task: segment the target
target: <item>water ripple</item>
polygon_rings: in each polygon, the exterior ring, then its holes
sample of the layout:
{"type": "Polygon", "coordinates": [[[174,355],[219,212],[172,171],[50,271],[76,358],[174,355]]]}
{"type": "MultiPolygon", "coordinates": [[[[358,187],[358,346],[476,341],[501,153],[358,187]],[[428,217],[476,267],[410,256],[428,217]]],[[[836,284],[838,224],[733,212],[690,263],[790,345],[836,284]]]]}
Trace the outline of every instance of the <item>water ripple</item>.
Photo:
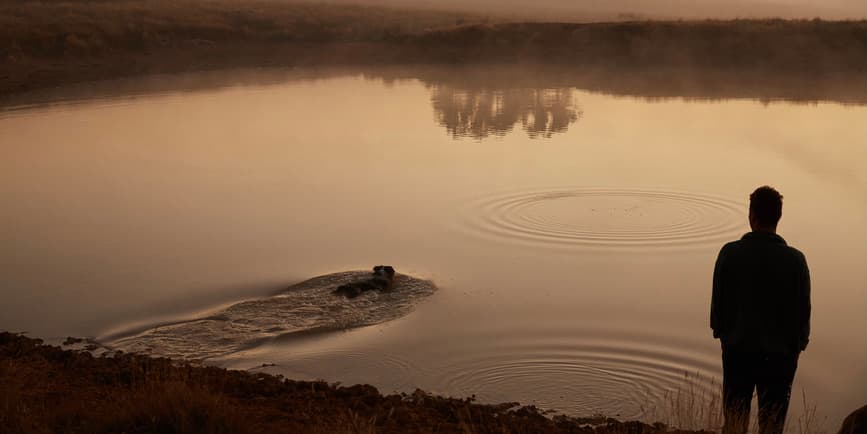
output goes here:
{"type": "Polygon", "coordinates": [[[447,357],[447,363],[436,370],[439,380],[436,387],[459,396],[475,394],[497,401],[506,397],[572,415],[588,415],[600,412],[629,419],[640,419],[653,409],[647,407],[660,403],[688,387],[697,400],[715,396],[718,390],[708,373],[715,372],[717,361],[701,354],[668,347],[657,342],[651,346],[634,342],[571,342],[567,345],[531,344],[501,341],[489,347],[447,357]]]}
{"type": "Polygon", "coordinates": [[[742,230],[745,220],[744,204],[723,198],[704,194],[659,190],[596,188],[575,188],[558,190],[518,192],[486,197],[469,203],[463,210],[460,229],[471,235],[494,241],[523,243],[543,247],[566,248],[668,247],[698,247],[716,244],[734,237],[742,230]]]}
{"type": "Polygon", "coordinates": [[[252,348],[269,341],[291,339],[295,337],[378,324],[407,315],[419,300],[432,294],[436,290],[431,282],[403,275],[396,275],[394,288],[389,291],[370,291],[354,299],[334,295],[330,292],[339,285],[369,276],[369,272],[359,271],[330,274],[314,278],[289,287],[286,291],[271,297],[240,302],[208,317],[158,326],[135,334],[117,337],[106,343],[111,348],[174,358],[201,360],[225,355],[252,348]]]}

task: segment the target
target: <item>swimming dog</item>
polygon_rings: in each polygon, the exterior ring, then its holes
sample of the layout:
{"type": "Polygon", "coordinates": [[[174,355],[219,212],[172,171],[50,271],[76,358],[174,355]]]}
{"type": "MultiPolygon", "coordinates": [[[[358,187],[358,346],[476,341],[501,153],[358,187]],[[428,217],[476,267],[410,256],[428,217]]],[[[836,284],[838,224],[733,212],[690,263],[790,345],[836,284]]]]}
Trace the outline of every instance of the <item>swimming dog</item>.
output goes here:
{"type": "Polygon", "coordinates": [[[333,294],[342,295],[348,298],[354,298],[365,292],[372,290],[388,290],[392,289],[395,272],[394,268],[390,266],[377,265],[373,269],[372,277],[364,280],[349,283],[341,285],[333,291],[333,294]]]}

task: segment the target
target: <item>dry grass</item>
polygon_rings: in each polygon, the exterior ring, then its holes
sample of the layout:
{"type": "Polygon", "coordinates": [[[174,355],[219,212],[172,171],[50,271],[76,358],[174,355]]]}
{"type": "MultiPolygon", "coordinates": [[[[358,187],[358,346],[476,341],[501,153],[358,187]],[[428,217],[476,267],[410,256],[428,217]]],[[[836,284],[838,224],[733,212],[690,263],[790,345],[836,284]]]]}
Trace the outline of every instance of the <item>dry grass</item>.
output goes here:
{"type": "MultiPolygon", "coordinates": [[[[374,387],[362,385],[340,387],[322,382],[296,382],[273,376],[182,364],[171,361],[127,354],[96,358],[87,353],[61,350],[18,335],[0,332],[0,425],[4,433],[103,432],[148,433],[229,433],[288,432],[317,434],[430,433],[478,433],[691,434],[717,432],[722,426],[720,388],[717,380],[696,374],[685,374],[682,384],[646,413],[659,423],[623,422],[601,416],[587,418],[547,417],[533,407],[521,407],[514,403],[483,405],[472,400],[439,397],[418,390],[411,394],[382,396],[374,387]]],[[[786,425],[789,434],[828,434],[823,420],[818,418],[815,405],[807,402],[805,395],[802,415],[786,425]]],[[[757,432],[754,422],[751,432],[757,432]]]]}
{"type": "Polygon", "coordinates": [[[439,397],[420,391],[410,394],[383,396],[372,386],[339,387],[322,382],[296,382],[269,375],[178,364],[167,359],[156,359],[126,354],[96,358],[87,353],[68,351],[42,345],[39,341],[0,332],[0,424],[4,433],[103,432],[148,433],[246,433],[268,432],[325,433],[584,433],[614,434],[667,432],[665,426],[603,419],[595,429],[585,426],[586,420],[561,417],[549,419],[533,407],[515,408],[516,404],[482,405],[471,400],[439,397]]]}
{"type": "MultiPolygon", "coordinates": [[[[252,432],[238,410],[227,396],[216,394],[209,387],[193,384],[181,374],[166,375],[170,370],[159,369],[150,373],[137,372],[136,368],[104,376],[97,381],[88,373],[80,372],[82,378],[67,377],[35,360],[34,365],[26,366],[4,357],[0,365],[0,424],[7,433],[85,432],[222,433],[241,433],[252,432]],[[48,378],[34,377],[40,373],[48,378]]],[[[78,365],[74,354],[66,360],[58,361],[64,364],[78,365]]]]}
{"type": "MultiPolygon", "coordinates": [[[[722,393],[721,383],[717,379],[696,373],[685,373],[682,381],[678,387],[666,395],[661,403],[655,405],[647,411],[652,420],[658,420],[669,426],[687,430],[705,430],[713,432],[721,432],[724,423],[722,393]]],[[[785,433],[790,434],[831,434],[832,432],[826,425],[826,419],[819,416],[816,404],[809,401],[803,390],[801,394],[803,408],[798,417],[791,417],[794,409],[790,407],[785,433]]],[[[743,418],[750,418],[749,432],[753,434],[760,433],[755,412],[750,415],[744,415],[743,418]]]]}
{"type": "Polygon", "coordinates": [[[669,425],[684,429],[719,431],[722,427],[723,423],[722,411],[721,386],[715,379],[703,376],[698,373],[685,373],[682,381],[679,387],[664,396],[663,401],[648,411],[652,419],[661,421],[669,425]]]}

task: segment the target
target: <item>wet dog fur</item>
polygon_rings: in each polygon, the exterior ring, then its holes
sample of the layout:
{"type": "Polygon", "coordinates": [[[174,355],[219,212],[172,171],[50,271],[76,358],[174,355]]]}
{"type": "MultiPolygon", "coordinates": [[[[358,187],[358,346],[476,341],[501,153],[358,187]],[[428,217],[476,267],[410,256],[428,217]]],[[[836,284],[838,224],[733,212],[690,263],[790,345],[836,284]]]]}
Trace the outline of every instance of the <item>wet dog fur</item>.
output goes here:
{"type": "Polygon", "coordinates": [[[340,286],[332,292],[333,294],[340,295],[350,298],[354,298],[370,290],[388,290],[392,289],[395,272],[394,267],[379,265],[373,268],[372,276],[364,280],[348,283],[340,286]]]}

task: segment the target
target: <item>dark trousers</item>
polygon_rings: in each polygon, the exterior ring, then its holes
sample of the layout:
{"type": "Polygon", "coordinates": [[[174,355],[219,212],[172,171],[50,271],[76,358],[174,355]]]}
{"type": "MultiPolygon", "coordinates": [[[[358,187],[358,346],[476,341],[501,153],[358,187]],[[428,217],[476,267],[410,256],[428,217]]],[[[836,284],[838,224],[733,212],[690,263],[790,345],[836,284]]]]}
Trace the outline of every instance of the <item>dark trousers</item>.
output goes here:
{"type": "Polygon", "coordinates": [[[758,418],[760,434],[782,434],[791,393],[791,387],[797,367],[798,354],[763,354],[740,352],[728,349],[723,349],[723,398],[725,421],[724,434],[742,434],[748,431],[750,407],[754,389],[758,398],[758,418]]]}

